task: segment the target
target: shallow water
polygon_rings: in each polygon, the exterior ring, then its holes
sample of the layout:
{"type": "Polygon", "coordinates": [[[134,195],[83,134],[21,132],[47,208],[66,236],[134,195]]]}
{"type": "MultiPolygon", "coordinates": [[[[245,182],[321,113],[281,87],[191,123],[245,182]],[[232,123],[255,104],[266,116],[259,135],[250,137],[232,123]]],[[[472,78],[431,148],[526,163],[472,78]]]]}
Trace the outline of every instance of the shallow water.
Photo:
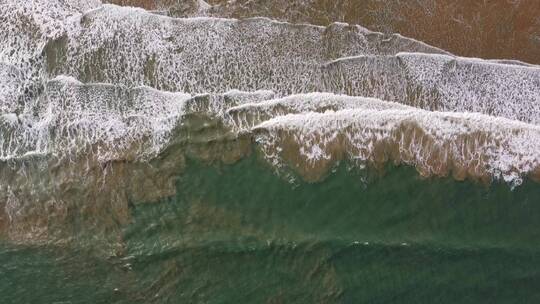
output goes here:
{"type": "Polygon", "coordinates": [[[540,197],[540,188],[529,182],[511,191],[507,184],[482,185],[469,182],[457,182],[450,178],[420,179],[413,169],[405,167],[388,168],[384,174],[349,170],[344,164],[319,183],[307,183],[297,179],[292,183],[277,175],[254,155],[233,165],[209,165],[190,160],[185,170],[178,178],[176,196],[157,202],[131,202],[130,209],[133,219],[123,233],[123,248],[109,258],[79,247],[21,247],[3,244],[0,254],[0,289],[4,302],[69,303],[202,303],[394,303],[512,303],[535,302],[540,296],[537,286],[540,280],[540,234],[536,226],[540,219],[540,208],[535,198],[540,197]]]}

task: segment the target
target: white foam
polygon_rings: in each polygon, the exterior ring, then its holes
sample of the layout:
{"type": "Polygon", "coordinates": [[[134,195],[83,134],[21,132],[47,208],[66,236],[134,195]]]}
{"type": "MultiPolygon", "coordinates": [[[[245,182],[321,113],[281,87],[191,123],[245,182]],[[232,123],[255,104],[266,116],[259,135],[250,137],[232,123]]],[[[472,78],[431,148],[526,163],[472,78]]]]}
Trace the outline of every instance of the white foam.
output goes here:
{"type": "Polygon", "coordinates": [[[299,147],[297,153],[303,157],[307,163],[315,164],[322,161],[339,158],[336,145],[347,154],[349,159],[354,161],[371,162],[387,157],[399,150],[399,159],[393,160],[413,165],[424,175],[434,175],[445,173],[442,166],[450,169],[454,166],[467,168],[470,175],[489,175],[516,184],[521,183],[522,177],[540,168],[540,127],[516,121],[473,113],[460,113],[432,112],[416,109],[394,109],[382,110],[360,109],[349,109],[335,112],[291,114],[270,119],[253,128],[258,135],[257,141],[271,162],[275,164],[283,163],[283,156],[278,152],[284,149],[283,144],[292,139],[299,147]]]}
{"type": "Polygon", "coordinates": [[[309,93],[307,94],[301,94],[275,99],[269,99],[262,102],[252,103],[246,103],[235,107],[231,107],[227,112],[230,123],[233,127],[240,131],[245,131],[260,123],[265,120],[275,117],[293,113],[318,112],[333,111],[356,108],[379,110],[398,108],[396,109],[408,109],[410,107],[394,102],[385,102],[374,98],[356,97],[326,93],[309,93]]]}
{"type": "Polygon", "coordinates": [[[45,80],[44,75],[45,64],[43,55],[45,47],[50,40],[58,38],[65,34],[66,26],[71,19],[81,15],[84,11],[101,4],[100,0],[90,0],[86,1],[78,0],[74,1],[68,0],[27,0],[23,1],[13,0],[4,0],[0,6],[0,22],[3,26],[0,30],[0,62],[19,71],[15,81],[17,85],[13,85],[14,77],[8,77],[0,71],[0,90],[4,91],[0,95],[1,111],[25,111],[24,103],[36,97],[41,90],[42,84],[45,80]],[[6,93],[6,85],[11,86],[11,92],[6,93]]]}
{"type": "Polygon", "coordinates": [[[404,103],[425,109],[434,110],[464,112],[476,112],[539,124],[540,120],[540,68],[535,66],[524,66],[470,58],[456,57],[438,54],[400,53],[395,56],[357,56],[331,62],[325,68],[325,89],[350,95],[370,96],[404,103]]]}
{"type": "Polygon", "coordinates": [[[90,149],[97,149],[95,155],[101,161],[116,159],[143,159],[154,156],[167,144],[170,132],[176,125],[183,112],[183,108],[190,95],[181,93],[169,93],[143,87],[131,89],[108,85],[84,85],[70,77],[58,77],[47,84],[45,92],[36,102],[32,110],[37,112],[37,118],[29,115],[9,119],[10,124],[2,126],[4,132],[0,138],[0,159],[19,158],[30,153],[48,154],[60,158],[79,153],[88,153],[90,149]]]}
{"type": "Polygon", "coordinates": [[[267,100],[261,103],[248,103],[231,108],[229,112],[248,110],[263,111],[273,109],[279,107],[285,107],[287,111],[298,113],[312,111],[317,111],[322,108],[335,110],[340,109],[363,107],[374,109],[383,109],[394,108],[409,109],[411,107],[395,102],[385,102],[375,98],[350,96],[344,95],[338,95],[330,93],[321,93],[314,92],[310,93],[293,95],[281,98],[267,100]]]}
{"type": "Polygon", "coordinates": [[[99,8],[85,14],[80,20],[68,28],[66,54],[58,57],[58,62],[51,63],[52,73],[71,75],[85,82],[106,82],[134,86],[143,84],[164,90],[198,93],[212,92],[219,93],[234,89],[249,91],[264,89],[274,91],[281,95],[304,92],[319,91],[320,71],[319,66],[330,59],[357,54],[392,54],[408,50],[441,51],[412,43],[402,43],[396,40],[389,44],[380,43],[378,36],[360,27],[336,24],[325,27],[281,23],[264,18],[255,18],[242,20],[210,18],[172,18],[149,13],[141,9],[104,5],[99,8]]]}

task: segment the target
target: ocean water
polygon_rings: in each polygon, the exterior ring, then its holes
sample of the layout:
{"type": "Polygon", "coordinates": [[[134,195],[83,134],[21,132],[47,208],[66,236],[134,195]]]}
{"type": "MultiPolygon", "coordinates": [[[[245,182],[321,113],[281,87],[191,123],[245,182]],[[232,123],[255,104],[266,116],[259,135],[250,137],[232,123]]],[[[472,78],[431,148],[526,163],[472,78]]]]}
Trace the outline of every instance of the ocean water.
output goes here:
{"type": "MultiPolygon", "coordinates": [[[[346,5],[317,7],[325,1],[299,0],[308,8],[302,18],[295,7],[282,12],[282,1],[236,1],[224,3],[187,0],[176,3],[139,0],[1,0],[0,5],[0,285],[0,303],[540,303],[540,66],[511,59],[466,58],[397,33],[375,32],[360,25],[340,23],[350,12],[346,5]],[[251,16],[258,13],[272,18],[226,18],[251,16]]],[[[499,44],[477,48],[476,31],[461,54],[482,54],[481,49],[502,50],[499,44]]],[[[490,31],[482,41],[495,41],[490,31]]],[[[534,58],[515,49],[520,58],[534,58]]],[[[378,17],[392,11],[374,10],[378,17]]],[[[432,0],[414,0],[429,6],[432,0]]],[[[391,23],[385,17],[375,23],[391,23]]],[[[516,11],[528,7],[515,4],[516,11]]]]}
{"type": "Polygon", "coordinates": [[[105,257],[83,247],[2,245],[0,253],[0,291],[5,303],[327,303],[522,303],[533,303],[540,299],[540,256],[538,223],[540,219],[540,188],[530,181],[513,190],[505,183],[486,185],[470,182],[458,182],[450,178],[423,179],[410,167],[387,167],[385,171],[369,173],[341,165],[320,182],[308,183],[298,178],[293,182],[275,174],[256,154],[231,165],[208,164],[190,160],[184,172],[177,177],[177,195],[155,202],[129,202],[132,221],[123,232],[124,247],[114,255],[105,257]]]}

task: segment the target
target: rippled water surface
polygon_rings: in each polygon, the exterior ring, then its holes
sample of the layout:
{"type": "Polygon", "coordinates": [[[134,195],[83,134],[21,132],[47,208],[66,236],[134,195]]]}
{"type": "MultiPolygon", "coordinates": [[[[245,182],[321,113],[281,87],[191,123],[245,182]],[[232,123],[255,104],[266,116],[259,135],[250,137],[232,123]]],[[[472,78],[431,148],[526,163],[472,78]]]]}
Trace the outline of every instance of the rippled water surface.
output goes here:
{"type": "Polygon", "coordinates": [[[540,38],[533,1],[493,1],[475,5],[455,0],[451,6],[429,0],[389,1],[381,8],[379,1],[327,0],[257,1],[147,0],[0,0],[0,303],[536,303],[540,301],[540,69],[535,47],[540,38]]]}
{"type": "Polygon", "coordinates": [[[151,203],[131,202],[130,209],[134,219],[121,234],[126,246],[107,258],[82,250],[52,246],[15,246],[4,244],[0,256],[2,262],[0,292],[9,301],[86,303],[97,301],[121,303],[176,302],[263,302],[267,301],[311,303],[389,302],[494,303],[519,303],[523,299],[537,300],[540,259],[537,224],[540,218],[540,207],[534,198],[540,197],[540,189],[530,181],[512,192],[505,184],[494,184],[489,187],[469,182],[456,182],[449,178],[424,180],[408,167],[387,168],[386,172],[366,175],[341,166],[322,182],[310,183],[298,181],[293,184],[275,175],[254,156],[233,165],[212,166],[190,161],[186,171],[177,179],[177,196],[151,203]]]}

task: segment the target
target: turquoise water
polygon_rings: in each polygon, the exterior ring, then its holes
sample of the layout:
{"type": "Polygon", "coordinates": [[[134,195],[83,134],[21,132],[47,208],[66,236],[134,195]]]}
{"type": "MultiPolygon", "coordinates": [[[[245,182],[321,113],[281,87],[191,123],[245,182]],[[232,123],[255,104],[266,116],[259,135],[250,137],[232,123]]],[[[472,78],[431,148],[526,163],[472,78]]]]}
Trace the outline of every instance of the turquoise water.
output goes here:
{"type": "Polygon", "coordinates": [[[457,182],[451,179],[421,179],[413,169],[405,167],[389,167],[384,174],[369,174],[348,169],[343,165],[320,183],[288,182],[253,156],[232,165],[214,166],[192,161],[178,178],[176,196],[157,202],[131,202],[133,221],[124,230],[124,248],[119,256],[105,257],[79,248],[3,246],[0,254],[0,291],[8,303],[265,303],[536,303],[540,301],[540,204],[540,187],[530,181],[512,191],[506,184],[496,183],[489,186],[468,182],[457,182]]]}

